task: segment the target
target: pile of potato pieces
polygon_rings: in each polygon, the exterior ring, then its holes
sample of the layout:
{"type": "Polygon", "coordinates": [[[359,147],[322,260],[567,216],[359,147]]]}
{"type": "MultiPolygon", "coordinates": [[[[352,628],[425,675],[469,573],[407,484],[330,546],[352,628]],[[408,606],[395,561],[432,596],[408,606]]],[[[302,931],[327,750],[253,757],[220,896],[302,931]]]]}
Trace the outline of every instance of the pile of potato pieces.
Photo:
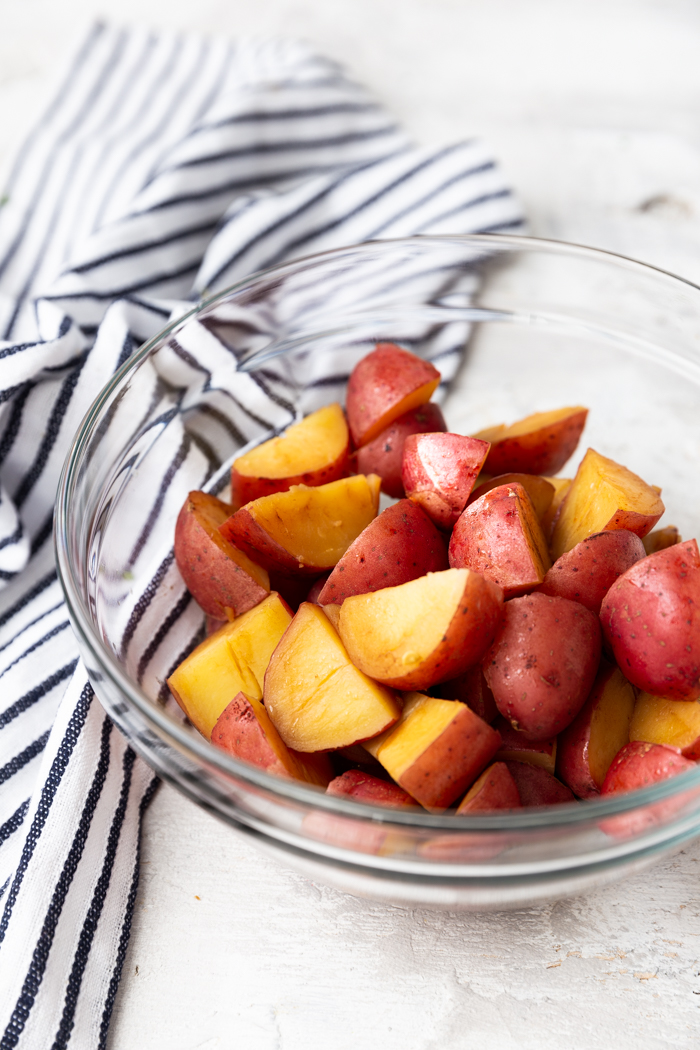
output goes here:
{"type": "MultiPolygon", "coordinates": [[[[195,727],[219,747],[270,772],[326,787],[330,794],[390,807],[413,806],[471,814],[561,803],[640,787],[693,767],[700,747],[700,556],[695,539],[684,543],[672,526],[652,531],[664,511],[659,489],[590,448],[573,479],[555,477],[577,446],[588,412],[580,406],[542,413],[470,436],[449,433],[439,407],[429,400],[441,379],[433,365],[394,344],[382,343],[358,363],[349,380],[345,413],[336,403],[314,413],[235,460],[231,474],[231,505],[203,493],[191,493],[176,522],[174,555],[187,586],[210,620],[210,635],[168,678],[170,689],[195,727]],[[378,514],[380,490],[399,501],[378,514]]],[[[611,832],[627,835],[639,825],[617,821],[611,832]]]]}

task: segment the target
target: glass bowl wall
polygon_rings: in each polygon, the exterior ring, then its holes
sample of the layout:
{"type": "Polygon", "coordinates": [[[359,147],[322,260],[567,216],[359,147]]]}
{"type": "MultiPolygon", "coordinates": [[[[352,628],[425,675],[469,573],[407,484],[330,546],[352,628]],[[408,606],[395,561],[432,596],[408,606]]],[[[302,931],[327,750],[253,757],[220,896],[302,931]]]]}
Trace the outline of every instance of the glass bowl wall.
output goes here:
{"type": "Polygon", "coordinates": [[[225,496],[230,462],[247,443],[263,440],[301,414],[344,396],[344,379],[356,361],[379,340],[390,339],[435,360],[452,379],[443,407],[450,430],[469,433],[540,410],[581,403],[591,408],[582,446],[565,472],[568,477],[589,445],[662,487],[669,521],[687,538],[697,535],[700,516],[700,288],[659,271],[603,252],[520,237],[476,236],[379,242],[312,257],[254,276],[178,319],[135,355],[96,400],[76,436],[60,485],[56,521],[57,560],[69,610],[96,694],[139,754],[185,794],[299,870],[351,892],[400,903],[452,908],[504,908],[583,891],[645,865],[700,833],[700,769],[629,796],[507,815],[461,818],[418,811],[395,812],[327,796],[319,789],[275,778],[214,748],[185,722],[163,682],[203,633],[203,618],[183,587],[172,556],[173,523],[188,491],[200,487],[225,496]]]}

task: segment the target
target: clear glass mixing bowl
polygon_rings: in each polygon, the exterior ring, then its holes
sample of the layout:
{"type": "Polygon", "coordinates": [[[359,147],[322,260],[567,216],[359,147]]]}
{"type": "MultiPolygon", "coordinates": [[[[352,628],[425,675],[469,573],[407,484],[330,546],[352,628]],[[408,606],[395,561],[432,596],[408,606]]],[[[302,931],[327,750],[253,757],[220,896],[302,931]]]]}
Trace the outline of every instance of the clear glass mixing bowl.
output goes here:
{"type": "Polygon", "coordinates": [[[297,414],[343,397],[344,375],[377,340],[391,339],[435,359],[450,376],[461,361],[443,406],[450,429],[466,434],[540,410],[579,403],[591,408],[582,448],[565,472],[570,474],[588,444],[663,487],[668,520],[688,539],[700,532],[700,288],[661,271],[599,251],[520,237],[475,236],[413,239],[366,244],[307,258],[261,273],[206,301],[174,322],[133,356],[97,398],[76,435],[60,484],[56,518],[57,562],[74,628],[97,696],[136,750],[167,781],[293,868],[350,892],[402,904],[477,909],[513,907],[580,892],[642,867],[700,834],[700,770],[615,799],[471,818],[414,810],[395,812],[325,795],[320,789],[273,777],[216,749],[187,724],[163,684],[168,674],[202,634],[203,616],[187,596],[172,558],[172,532],[177,512],[190,488],[224,492],[230,462],[245,444],[282,428],[297,414]],[[634,823],[609,823],[610,816],[633,814],[634,823]]]}

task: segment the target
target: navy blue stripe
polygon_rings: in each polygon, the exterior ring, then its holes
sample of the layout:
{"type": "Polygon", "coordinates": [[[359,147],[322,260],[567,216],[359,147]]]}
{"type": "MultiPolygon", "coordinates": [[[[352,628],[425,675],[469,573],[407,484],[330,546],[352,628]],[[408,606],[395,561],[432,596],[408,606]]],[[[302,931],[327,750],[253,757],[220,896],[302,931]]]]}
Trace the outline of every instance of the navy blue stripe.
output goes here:
{"type": "Polygon", "coordinates": [[[36,554],[47,541],[51,540],[53,532],[53,510],[49,512],[43,524],[32,539],[30,546],[30,558],[33,558],[36,554]]]}
{"type": "Polygon", "coordinates": [[[213,233],[218,224],[218,220],[214,220],[192,226],[180,228],[162,237],[130,245],[129,247],[118,250],[71,268],[70,273],[82,274],[112,262],[166,246],[193,236],[213,233]]]}
{"type": "Polygon", "coordinates": [[[152,638],[139,660],[137,671],[137,679],[140,685],[150,661],[161,643],[172,627],[179,619],[190,605],[192,598],[189,592],[185,591],[177,603],[171,609],[168,615],[152,638]]]}
{"type": "Polygon", "coordinates": [[[419,233],[428,228],[444,220],[463,213],[493,200],[501,199],[512,197],[512,192],[508,189],[504,189],[482,195],[448,210],[430,219],[421,229],[419,233]]]}
{"type": "Polygon", "coordinates": [[[312,106],[307,109],[302,108],[274,111],[254,111],[234,115],[216,122],[201,125],[193,130],[186,139],[191,139],[197,135],[238,124],[271,122],[276,121],[292,121],[298,119],[313,118],[344,113],[357,113],[380,112],[380,106],[376,103],[367,102],[363,103],[347,102],[312,106]]]}
{"type": "Polygon", "coordinates": [[[64,1009],[54,1042],[50,1050],[66,1050],[74,1024],[74,1019],[83,976],[109,887],[114,863],[130,794],[133,767],[136,756],[131,748],[127,747],[124,753],[122,765],[123,776],[119,799],[112,821],[108,837],[101,871],[80,934],[66,988],[64,1009]]]}
{"type": "MultiPolygon", "coordinates": [[[[37,597],[53,584],[57,582],[57,578],[55,570],[52,571],[40,579],[31,589],[24,593],[20,599],[6,610],[0,617],[0,627],[2,627],[19,613],[37,597]]],[[[31,623],[25,626],[31,626],[31,623]]],[[[22,630],[27,629],[23,627],[22,630]]]]}
{"type": "Polygon", "coordinates": [[[0,945],[4,940],[9,921],[27,869],[50,812],[57,791],[85,722],[94,694],[90,684],[86,683],[70,719],[64,736],[42,789],[37,810],[34,816],[11,887],[0,922],[0,945]]]}
{"type": "Polygon", "coordinates": [[[78,300],[87,300],[102,301],[126,298],[133,292],[150,288],[162,283],[178,279],[196,273],[199,268],[200,262],[190,263],[173,270],[160,272],[127,285],[103,291],[86,290],[77,292],[52,294],[41,296],[45,299],[54,302],[60,302],[78,300]]]}
{"type": "Polygon", "coordinates": [[[43,645],[70,627],[70,622],[66,620],[53,628],[25,650],[14,660],[5,667],[0,674],[0,679],[17,664],[24,660],[43,645]]]}
{"type": "Polygon", "coordinates": [[[15,812],[0,828],[0,843],[4,842],[11,837],[11,835],[21,827],[29,807],[30,799],[28,798],[21,804],[15,812]]]}
{"type": "Polygon", "coordinates": [[[34,387],[34,383],[27,383],[15,399],[9,414],[9,418],[0,441],[0,464],[3,463],[13,446],[20,428],[22,420],[24,408],[28,398],[34,387]]]}
{"type": "Polygon", "coordinates": [[[191,447],[192,437],[185,431],[180,445],[167,470],[161,481],[158,494],[143,528],[135,543],[127,563],[129,567],[133,566],[144,547],[160,514],[167,492],[176,474],[184,462],[191,447]]]}
{"type": "Polygon", "coordinates": [[[35,758],[44,750],[47,741],[50,734],[50,730],[48,730],[29,745],[21,752],[0,769],[0,785],[8,781],[35,758]]]}
{"type": "Polygon", "coordinates": [[[45,971],[62,908],[82,855],[96,808],[106,779],[110,761],[110,737],[112,729],[112,722],[105,716],[103,723],[99,760],[88,792],[75,835],[55,888],[32,959],[18,1000],[0,1043],[0,1050],[12,1050],[16,1047],[32,1008],[45,971]]]}
{"type": "Polygon", "coordinates": [[[134,606],[123,634],[120,650],[122,660],[124,660],[130,643],[138,626],[149,607],[152,600],[158,591],[167,572],[171,567],[174,561],[174,553],[172,549],[161,563],[157,571],[134,606]]]}
{"type": "Polygon", "coordinates": [[[0,540],[0,550],[1,550],[11,545],[15,545],[22,539],[24,532],[22,524],[19,522],[14,532],[0,540]]]}
{"type": "Polygon", "coordinates": [[[19,509],[28,497],[42,473],[50,454],[59,435],[63,419],[66,413],[86,359],[84,359],[64,380],[59,394],[54,403],[44,434],[42,441],[31,468],[25,475],[14,497],[15,506],[19,509]]]}
{"type": "MultiPolygon", "coordinates": [[[[457,173],[382,223],[369,234],[366,239],[371,240],[378,238],[384,230],[393,224],[409,215],[441,195],[449,188],[463,181],[467,181],[474,176],[495,169],[494,161],[489,161],[457,173]]],[[[509,189],[483,195],[453,209],[455,214],[488,200],[510,195],[509,189]]],[[[452,212],[445,213],[429,219],[421,229],[439,221],[452,212]]]]}
{"type": "Polygon", "coordinates": [[[53,673],[41,683],[27,692],[0,714],[0,729],[7,725],[19,715],[35,704],[62,682],[71,677],[77,665],[78,659],[76,658],[63,667],[53,673]]]}
{"type": "MultiPolygon", "coordinates": [[[[115,963],[107,993],[101,1022],[98,1046],[97,1050],[105,1050],[108,1030],[130,936],[132,920],[139,880],[141,852],[141,841],[140,834],[137,840],[137,846],[131,885],[125,908],[125,913],[118,945],[115,963]]],[[[141,827],[145,811],[151,801],[160,782],[159,778],[154,777],[150,782],[141,800],[139,808],[139,828],[141,827]]]]}
{"type": "Polygon", "coordinates": [[[299,150],[322,150],[387,136],[400,130],[397,123],[393,122],[380,128],[361,130],[340,135],[323,138],[301,139],[266,143],[261,142],[249,147],[221,151],[216,153],[191,158],[171,167],[160,170],[157,176],[196,167],[227,161],[285,152],[295,152],[299,150]]]}

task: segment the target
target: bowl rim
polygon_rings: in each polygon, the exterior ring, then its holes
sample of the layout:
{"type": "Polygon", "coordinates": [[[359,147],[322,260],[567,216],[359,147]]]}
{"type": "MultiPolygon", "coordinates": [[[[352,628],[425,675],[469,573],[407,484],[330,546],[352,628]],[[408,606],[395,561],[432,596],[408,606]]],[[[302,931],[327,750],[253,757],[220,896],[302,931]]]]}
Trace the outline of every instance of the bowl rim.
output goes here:
{"type": "Polygon", "coordinates": [[[617,253],[573,243],[522,235],[488,234],[444,234],[369,241],[296,258],[252,274],[218,292],[202,298],[193,307],[176,316],[132,354],[95,397],[75,433],[63,465],[56,498],[54,522],[54,549],[57,572],[72,626],[93,660],[165,745],[174,748],[199,767],[212,767],[229,780],[237,780],[278,799],[353,819],[403,826],[429,831],[477,832],[526,832],[560,827],[575,828],[595,823],[602,818],[628,813],[700,786],[700,767],[644,788],[613,796],[542,807],[531,807],[501,815],[457,816],[454,812],[432,813],[418,807],[399,811],[324,793],[324,789],[298,781],[284,779],[233,757],[175,719],[165,708],[152,700],[127,674],[94,627],[72,571],[66,539],[71,515],[72,495],[82,459],[103,412],[143,361],[175,331],[197,315],[261,282],[368,248],[383,251],[401,246],[460,245],[474,244],[481,249],[498,245],[502,250],[547,252],[596,261],[606,261],[620,268],[657,276],[700,293],[700,286],[686,278],[617,253]]]}

